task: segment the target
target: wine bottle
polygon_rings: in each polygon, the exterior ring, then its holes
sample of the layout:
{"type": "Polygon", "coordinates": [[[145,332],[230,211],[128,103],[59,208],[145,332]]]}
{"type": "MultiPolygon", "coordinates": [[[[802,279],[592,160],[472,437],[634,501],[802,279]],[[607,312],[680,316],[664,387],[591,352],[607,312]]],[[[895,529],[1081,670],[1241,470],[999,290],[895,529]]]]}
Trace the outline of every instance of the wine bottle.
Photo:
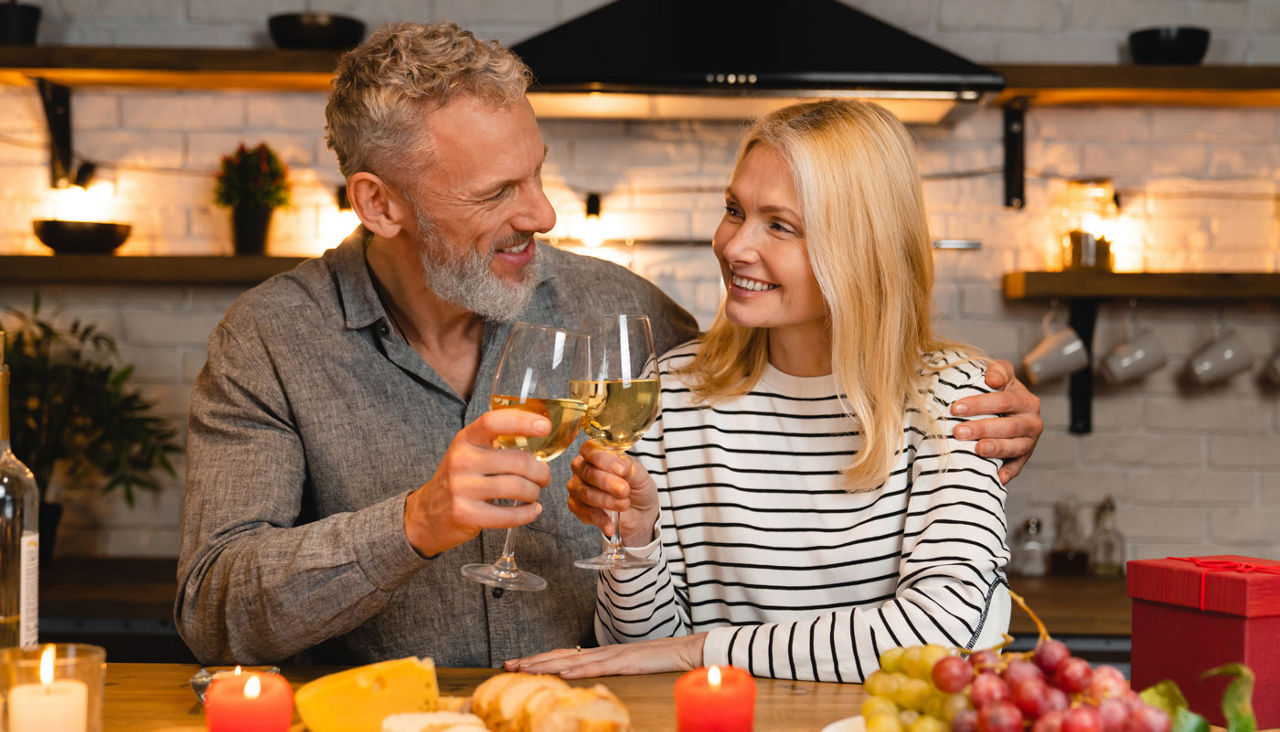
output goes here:
{"type": "Polygon", "coordinates": [[[5,334],[0,330],[0,646],[30,646],[36,644],[38,627],[38,570],[39,566],[38,493],[33,474],[13,453],[10,447],[9,372],[4,356],[5,334]]]}

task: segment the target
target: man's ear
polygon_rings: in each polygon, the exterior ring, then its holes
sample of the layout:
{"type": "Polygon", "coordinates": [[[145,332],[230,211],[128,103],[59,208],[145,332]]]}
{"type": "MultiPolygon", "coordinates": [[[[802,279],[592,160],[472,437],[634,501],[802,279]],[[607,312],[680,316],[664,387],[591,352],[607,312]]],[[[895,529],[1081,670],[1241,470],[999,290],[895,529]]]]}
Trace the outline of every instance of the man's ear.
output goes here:
{"type": "Polygon", "coordinates": [[[375,235],[386,239],[395,238],[405,227],[406,223],[412,219],[412,209],[408,202],[398,194],[383,180],[376,175],[366,172],[358,172],[349,177],[347,181],[348,197],[352,207],[364,226],[375,235]]]}

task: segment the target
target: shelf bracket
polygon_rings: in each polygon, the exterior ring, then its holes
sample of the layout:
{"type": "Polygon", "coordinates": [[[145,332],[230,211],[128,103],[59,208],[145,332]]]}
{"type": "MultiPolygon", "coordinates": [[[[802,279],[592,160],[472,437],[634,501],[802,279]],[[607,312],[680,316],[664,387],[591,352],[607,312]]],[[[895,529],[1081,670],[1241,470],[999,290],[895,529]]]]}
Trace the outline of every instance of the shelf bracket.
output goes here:
{"type": "Polygon", "coordinates": [[[50,185],[54,188],[65,188],[72,182],[72,148],[70,88],[41,78],[35,78],[43,104],[49,136],[50,152],[50,185]]]}
{"type": "Polygon", "coordinates": [[[1089,434],[1092,430],[1092,406],[1094,386],[1093,359],[1093,343],[1099,300],[1095,298],[1071,298],[1068,303],[1068,323],[1084,342],[1089,365],[1069,375],[1068,393],[1070,412],[1069,431],[1074,434],[1089,434]]]}
{"type": "Polygon", "coordinates": [[[1017,97],[1003,106],[1004,178],[1004,207],[1022,209],[1025,205],[1025,113],[1029,100],[1025,97],[1017,97]]]}

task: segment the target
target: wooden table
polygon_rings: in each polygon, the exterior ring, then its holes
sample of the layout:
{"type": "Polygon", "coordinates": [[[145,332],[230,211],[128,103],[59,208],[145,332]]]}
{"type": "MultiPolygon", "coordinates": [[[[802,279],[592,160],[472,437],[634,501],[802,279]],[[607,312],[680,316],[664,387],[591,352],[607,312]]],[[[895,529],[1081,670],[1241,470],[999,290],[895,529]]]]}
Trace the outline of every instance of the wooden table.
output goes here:
{"type": "MultiPolygon", "coordinates": [[[[104,732],[199,732],[206,729],[202,709],[188,682],[199,666],[182,664],[109,663],[107,669],[104,710],[104,732]]],[[[858,714],[866,695],[861,685],[757,679],[756,731],[816,732],[833,721],[858,714]]],[[[627,705],[637,732],[663,732],[675,729],[673,686],[680,673],[639,676],[623,676],[572,682],[575,686],[603,682],[627,705]]],[[[442,695],[468,696],[481,681],[498,671],[490,669],[438,669],[442,695]]],[[[310,667],[286,668],[285,675],[294,687],[337,669],[310,667]]]]}
{"type": "MultiPolygon", "coordinates": [[[[1011,590],[1020,595],[1046,626],[1052,636],[1128,636],[1131,632],[1132,603],[1127,594],[1125,578],[1071,577],[1056,576],[1037,578],[1010,577],[1011,590]]],[[[1011,611],[1010,634],[1036,634],[1036,628],[1028,615],[1015,605],[1011,611]]]]}

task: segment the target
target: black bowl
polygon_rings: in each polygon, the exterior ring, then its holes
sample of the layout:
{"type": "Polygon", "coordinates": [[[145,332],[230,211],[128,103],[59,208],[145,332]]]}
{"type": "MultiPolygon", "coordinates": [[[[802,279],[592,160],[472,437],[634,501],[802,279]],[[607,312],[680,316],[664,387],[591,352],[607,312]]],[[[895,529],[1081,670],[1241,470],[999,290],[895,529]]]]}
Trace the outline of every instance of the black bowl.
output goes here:
{"type": "Polygon", "coordinates": [[[33,224],[34,232],[39,240],[58,254],[110,254],[127,240],[131,232],[131,226],[127,224],[52,220],[35,220],[33,224]]]}
{"type": "Polygon", "coordinates": [[[1204,28],[1185,26],[1161,26],[1135,31],[1129,34],[1129,46],[1130,54],[1135,64],[1146,65],[1198,65],[1206,53],[1210,38],[1210,31],[1204,28]]]}
{"type": "Polygon", "coordinates": [[[42,12],[40,6],[0,2],[0,45],[34,45],[36,41],[38,25],[42,12]]]}
{"type": "Polygon", "coordinates": [[[270,36],[279,49],[341,50],[357,46],[364,40],[365,24],[360,20],[342,15],[313,12],[274,14],[268,21],[270,36]]]}

